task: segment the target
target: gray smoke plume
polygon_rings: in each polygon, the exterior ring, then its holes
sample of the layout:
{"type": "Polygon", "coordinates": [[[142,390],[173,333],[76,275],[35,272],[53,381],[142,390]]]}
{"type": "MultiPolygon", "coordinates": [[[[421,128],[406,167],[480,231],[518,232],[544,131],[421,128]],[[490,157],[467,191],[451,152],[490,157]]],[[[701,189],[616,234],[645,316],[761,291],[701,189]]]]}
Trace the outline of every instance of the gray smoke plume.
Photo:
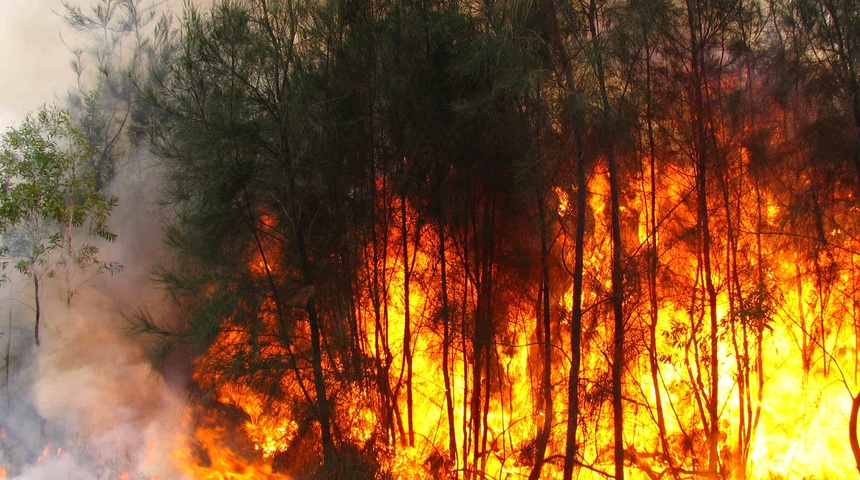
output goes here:
{"type": "Polygon", "coordinates": [[[174,454],[187,436],[183,426],[184,392],[167,384],[161,374],[153,369],[147,359],[147,338],[131,334],[126,315],[144,307],[155,317],[169,317],[168,302],[149,277],[154,262],[161,261],[160,223],[152,201],[158,176],[155,169],[139,159],[119,172],[110,189],[120,200],[110,222],[118,241],[99,245],[101,259],[121,262],[126,268],[116,275],[102,274],[89,279],[67,305],[60,278],[48,279],[42,300],[43,314],[42,346],[34,347],[32,300],[28,283],[23,278],[6,286],[1,294],[6,300],[0,309],[0,354],[4,359],[2,401],[0,405],[0,464],[11,478],[22,480],[61,479],[181,479],[174,454]]]}

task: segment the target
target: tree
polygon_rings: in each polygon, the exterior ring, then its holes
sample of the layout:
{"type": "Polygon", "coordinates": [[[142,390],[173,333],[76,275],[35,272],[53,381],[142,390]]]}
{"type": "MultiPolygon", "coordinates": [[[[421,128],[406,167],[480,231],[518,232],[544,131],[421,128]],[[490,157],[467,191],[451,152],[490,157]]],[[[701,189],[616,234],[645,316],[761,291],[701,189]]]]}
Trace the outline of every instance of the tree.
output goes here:
{"type": "MultiPolygon", "coordinates": [[[[821,106],[817,122],[823,139],[833,152],[843,154],[835,159],[834,164],[845,162],[853,168],[856,177],[860,177],[860,69],[857,64],[860,57],[860,10],[857,3],[849,0],[825,0],[819,1],[793,0],[784,2],[786,11],[780,13],[783,17],[782,21],[790,27],[799,31],[799,44],[794,47],[800,51],[799,59],[806,70],[801,82],[806,84],[808,93],[816,96],[821,106]],[[843,146],[832,148],[834,140],[843,146]]],[[[855,179],[855,193],[860,191],[860,180],[855,179]]]]}
{"type": "MultiPolygon", "coordinates": [[[[340,351],[333,334],[340,326],[340,269],[346,257],[338,251],[340,238],[331,234],[344,230],[339,222],[347,220],[334,187],[340,167],[328,152],[326,129],[315,127],[326,122],[326,79],[327,52],[317,50],[315,42],[296,42],[299,35],[316,36],[313,30],[305,30],[310,13],[294,3],[259,0],[248,2],[220,2],[207,13],[189,9],[184,21],[180,50],[167,75],[147,92],[154,108],[165,119],[149,131],[168,174],[167,198],[173,209],[173,222],[168,232],[168,243],[181,253],[181,259],[163,278],[188,308],[184,336],[200,348],[208,348],[225,324],[249,336],[248,344],[235,344],[231,377],[242,380],[257,392],[283,399],[294,397],[309,413],[305,425],[318,424],[324,467],[329,468],[335,463],[337,451],[331,385],[341,378],[332,366],[340,351]]],[[[218,384],[201,386],[216,389],[218,384]]]]}
{"type": "Polygon", "coordinates": [[[68,100],[72,112],[84,137],[98,147],[98,151],[88,160],[96,174],[99,188],[110,181],[122,162],[130,160],[140,138],[139,125],[148,121],[135,106],[140,103],[135,85],[143,78],[146,67],[153,63],[165,60],[158,48],[170,30],[168,17],[157,18],[158,6],[139,0],[99,0],[87,10],[63,0],[62,14],[66,24],[86,37],[85,46],[72,48],[73,58],[70,65],[77,78],[76,88],[69,92],[68,100]]]}
{"type": "Polygon", "coordinates": [[[85,166],[97,151],[86,139],[73,121],[69,112],[54,106],[43,106],[37,112],[26,117],[21,126],[9,130],[0,139],[0,231],[3,237],[2,253],[5,260],[2,264],[4,270],[11,263],[19,272],[32,280],[35,317],[35,343],[40,344],[39,331],[41,318],[40,289],[44,278],[52,278],[59,269],[65,273],[66,300],[69,304],[79,286],[89,278],[77,279],[78,274],[91,271],[95,274],[120,271],[121,266],[114,262],[103,262],[98,257],[98,247],[88,241],[78,242],[77,235],[80,227],[86,227],[88,236],[114,241],[117,236],[108,229],[107,222],[117,199],[106,195],[95,187],[96,179],[85,166]]]}

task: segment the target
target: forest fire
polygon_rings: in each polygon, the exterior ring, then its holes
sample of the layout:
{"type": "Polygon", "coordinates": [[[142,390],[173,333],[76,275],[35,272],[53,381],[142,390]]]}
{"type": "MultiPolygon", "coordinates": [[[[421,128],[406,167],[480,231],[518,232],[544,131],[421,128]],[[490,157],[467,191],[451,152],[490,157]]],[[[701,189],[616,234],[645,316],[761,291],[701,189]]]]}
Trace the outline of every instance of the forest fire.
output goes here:
{"type": "MultiPolygon", "coordinates": [[[[212,471],[273,478],[305,477],[333,460],[324,453],[327,435],[358,478],[564,478],[568,462],[581,478],[607,478],[621,451],[625,473],[632,478],[697,477],[744,478],[850,478],[855,462],[846,440],[853,396],[858,384],[856,238],[845,230],[858,211],[847,188],[837,186],[830,193],[829,212],[811,220],[798,212],[816,171],[802,171],[790,191],[780,173],[765,173],[748,147],[749,127],[712,124],[721,160],[710,173],[694,163],[629,152],[625,162],[640,162],[624,180],[622,200],[614,200],[610,157],[597,155],[583,184],[558,183],[539,201],[538,219],[519,216],[514,206],[510,218],[493,218],[490,204],[477,203],[467,217],[442,218],[429,199],[410,200],[386,171],[373,180],[374,223],[359,235],[356,252],[329,251],[330,267],[355,262],[349,277],[321,286],[290,287],[290,278],[309,278],[307,263],[282,264],[289,241],[278,237],[293,213],[276,204],[267,215],[246,214],[256,233],[246,249],[249,276],[267,292],[255,305],[240,305],[242,320],[228,319],[197,366],[196,380],[219,403],[243,413],[242,431],[257,454],[242,463],[211,426],[224,420],[205,421],[196,433],[212,471]],[[624,318],[620,357],[608,348],[620,337],[610,321],[616,290],[624,318]],[[320,288],[342,289],[350,298],[334,298],[320,288]],[[620,256],[623,285],[612,274],[620,256]],[[330,325],[331,318],[344,318],[345,324],[330,325]],[[624,435],[614,435],[620,418],[624,435]],[[797,233],[814,226],[814,234],[797,233]]],[[[193,466],[185,470],[198,478],[211,478],[193,466]]],[[[776,128],[771,143],[788,134],[776,128]]],[[[410,161],[403,157],[398,168],[408,169],[410,161]]],[[[185,457],[196,466],[200,455],[185,457]]]]}
{"type": "MultiPolygon", "coordinates": [[[[98,91],[81,93],[76,112],[45,108],[24,133],[60,131],[49,119],[60,118],[70,140],[86,158],[69,175],[86,171],[94,192],[71,191],[28,217],[4,205],[0,219],[41,236],[44,225],[64,225],[17,268],[34,292],[35,327],[31,402],[14,407],[39,421],[26,452],[8,454],[16,440],[0,438],[0,460],[13,478],[42,480],[48,471],[87,472],[70,478],[339,480],[442,479],[823,479],[856,477],[860,462],[860,101],[858,57],[860,10],[856,2],[595,0],[589,2],[351,1],[230,0],[199,10],[189,2],[178,31],[165,19],[145,38],[135,0],[104,1],[90,16],[69,6],[72,23],[139,42],[131,64],[116,69],[107,55],[125,47],[112,37],[98,54],[98,91]],[[123,144],[129,157],[144,143],[155,160],[166,255],[155,271],[171,305],[128,316],[143,346],[94,349],[123,342],[90,325],[90,311],[46,333],[48,349],[39,346],[40,296],[50,297],[49,253],[63,245],[56,272],[67,272],[63,316],[74,317],[71,265],[107,272],[94,250],[72,251],[81,199],[97,199],[91,218],[106,243],[118,238],[106,226],[115,197],[98,195],[118,169],[142,183],[144,168],[112,158],[123,144]],[[132,394],[122,381],[151,374],[142,351],[160,352],[158,386],[132,394]],[[98,400],[63,398],[70,377],[98,400]],[[103,96],[128,95],[101,115],[103,96]],[[118,11],[126,18],[110,28],[98,22],[118,11]],[[117,406],[108,413],[94,407],[102,402],[117,406]]],[[[22,166],[45,142],[36,134],[25,148],[12,130],[0,158],[22,166]]],[[[107,281],[89,308],[124,310],[107,281]]]]}
{"type": "MultiPolygon", "coordinates": [[[[375,275],[384,276],[380,291],[365,291],[357,314],[361,350],[374,360],[370,382],[393,400],[386,405],[362,388],[343,391],[331,398],[342,426],[340,443],[379,454],[380,468],[393,478],[435,478],[447,471],[464,478],[477,469],[486,478],[528,478],[534,462],[534,439],[546,414],[553,416],[541,478],[562,478],[567,401],[563,394],[571,358],[563,353],[555,357],[551,374],[553,404],[548,409],[541,399],[541,312],[539,287],[530,287],[532,298],[507,298],[491,352],[492,364],[482,381],[494,386],[483,392],[479,432],[474,430],[472,345],[462,332],[442,334],[438,227],[419,220],[416,210],[390,196],[394,204],[389,230],[380,232],[394,247],[383,257],[369,247],[365,255],[377,259],[375,275]],[[452,419],[449,423],[446,398],[450,398],[452,419]],[[460,448],[445,455],[450,442],[460,448]]],[[[781,206],[758,191],[737,190],[736,225],[760,225],[736,238],[733,246],[721,240],[715,258],[729,259],[717,268],[719,333],[719,452],[724,478],[849,478],[853,472],[852,454],[846,446],[848,416],[858,369],[852,314],[856,311],[852,272],[841,273],[827,292],[781,244],[762,238],[764,228],[780,223],[781,206]],[[730,284],[733,264],[739,264],[761,285],[730,284]]],[[[664,234],[659,257],[670,259],[674,282],[692,285],[689,297],[675,295],[665,284],[653,319],[645,313],[627,326],[629,335],[645,337],[648,328],[654,328],[659,369],[652,372],[647,353],[632,347],[626,356],[625,441],[631,478],[652,478],[668,467],[681,477],[702,475],[707,463],[699,452],[707,445],[702,420],[711,366],[702,357],[702,298],[694,291],[701,271],[691,245],[664,234]]],[[[197,365],[197,382],[213,390],[216,402],[243,412],[242,432],[256,453],[242,457],[228,446],[236,438],[216,426],[225,418],[203,420],[195,435],[208,460],[199,468],[200,455],[182,454],[192,478],[287,478],[285,462],[308,462],[295,451],[307,429],[294,408],[279,400],[299,393],[289,379],[272,386],[271,397],[252,387],[256,372],[234,381],[217,377],[254,352],[274,358],[287,358],[270,299],[260,303],[258,323],[227,324],[197,365]]],[[[583,296],[591,312],[584,317],[582,378],[588,379],[580,395],[582,442],[579,452],[580,476],[600,478],[610,469],[605,459],[612,442],[612,425],[607,414],[606,356],[600,345],[611,343],[612,331],[600,319],[611,282],[604,267],[609,258],[608,180],[604,172],[589,179],[589,204],[595,218],[585,270],[591,279],[583,296]]],[[[570,326],[572,285],[554,271],[550,315],[560,320],[551,337],[558,353],[572,348],[560,329],[570,326]]],[[[656,205],[664,222],[695,222],[683,212],[687,179],[680,175],[664,176],[658,187],[664,203],[656,205]]],[[[648,190],[626,204],[632,231],[630,250],[642,250],[653,237],[647,218],[648,190]]],[[[558,188],[556,231],[558,262],[571,253],[564,224],[572,209],[567,191],[558,188]]],[[[448,302],[467,303],[475,285],[461,266],[448,259],[447,281],[467,290],[463,297],[449,290],[448,302]]],[[[249,267],[254,276],[281,276],[277,266],[260,259],[278,257],[271,249],[263,249],[249,267]]],[[[290,335],[307,338],[309,331],[299,325],[290,335]]],[[[266,230],[275,228],[273,216],[260,219],[266,230]]],[[[274,371],[281,376],[290,367],[280,364],[274,371]]]]}

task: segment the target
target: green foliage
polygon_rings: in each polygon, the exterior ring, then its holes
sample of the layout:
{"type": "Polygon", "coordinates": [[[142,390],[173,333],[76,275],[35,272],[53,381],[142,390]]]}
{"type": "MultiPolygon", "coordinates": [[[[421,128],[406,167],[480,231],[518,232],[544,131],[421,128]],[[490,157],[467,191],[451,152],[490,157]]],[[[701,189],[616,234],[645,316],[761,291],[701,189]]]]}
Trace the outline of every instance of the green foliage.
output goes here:
{"type": "Polygon", "coordinates": [[[0,139],[0,231],[3,237],[4,270],[10,263],[21,273],[38,282],[42,276],[53,277],[59,268],[66,272],[68,299],[72,296],[77,286],[72,272],[94,269],[96,273],[120,271],[121,266],[113,262],[103,262],[98,257],[98,248],[90,242],[77,240],[76,235],[79,229],[84,229],[88,237],[94,237],[113,242],[117,237],[108,227],[107,222],[117,199],[106,195],[96,188],[97,177],[87,166],[92,157],[98,154],[97,149],[87,140],[72,119],[69,111],[53,106],[43,106],[34,114],[28,115],[19,127],[9,129],[0,139]]]}
{"type": "Polygon", "coordinates": [[[77,85],[67,96],[70,108],[83,136],[99,149],[86,160],[97,178],[97,185],[100,189],[109,182],[122,162],[134,160],[140,140],[139,129],[150,120],[136,115],[133,106],[139,103],[137,84],[152,65],[163,60],[160,48],[169,23],[166,17],[158,19],[156,5],[139,0],[98,0],[86,10],[63,0],[63,18],[68,26],[86,36],[85,46],[73,48],[70,65],[77,78],[77,85]]]}

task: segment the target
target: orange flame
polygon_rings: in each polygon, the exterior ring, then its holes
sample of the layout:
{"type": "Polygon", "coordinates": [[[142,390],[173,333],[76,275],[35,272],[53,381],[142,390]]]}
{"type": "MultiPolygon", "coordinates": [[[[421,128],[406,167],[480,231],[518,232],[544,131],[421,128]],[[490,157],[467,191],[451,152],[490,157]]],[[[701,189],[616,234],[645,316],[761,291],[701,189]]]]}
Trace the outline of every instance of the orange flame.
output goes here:
{"type": "MultiPolygon", "coordinates": [[[[628,335],[644,343],[650,321],[655,322],[656,373],[643,347],[629,352],[625,367],[624,408],[627,467],[630,478],[657,478],[671,466],[686,477],[704,474],[707,420],[702,404],[712,394],[705,385],[716,368],[719,382],[719,462],[725,478],[847,478],[853,474],[853,458],[845,440],[852,393],[860,386],[855,326],[860,313],[853,270],[837,272],[832,290],[825,292],[819,278],[777,243],[758,245],[761,225],[773,225],[786,209],[778,199],[749,185],[737,185],[729,194],[741,207],[727,213],[714,206],[714,221],[735,227],[736,246],[726,238],[715,238],[718,332],[718,366],[702,360],[710,327],[698,317],[703,304],[697,246],[685,236],[696,227],[695,208],[690,206],[693,172],[680,170],[659,175],[657,214],[678,236],[661,231],[655,254],[662,260],[656,312],[648,312],[643,299],[627,299],[631,311],[628,335]],[[748,279],[735,286],[728,264],[733,261],[748,279]],[[663,406],[663,434],[656,424],[658,396],[663,406]],[[760,273],[762,286],[748,285],[760,273]]],[[[357,387],[345,387],[333,402],[344,443],[377,448],[381,468],[393,478],[468,477],[471,470],[480,470],[488,478],[527,478],[533,464],[534,440],[545,415],[553,414],[541,478],[561,478],[566,437],[567,381],[571,365],[569,329],[573,294],[570,280],[558,275],[551,295],[555,357],[551,376],[552,412],[541,398],[540,366],[538,286],[525,286],[531,296],[508,298],[492,344],[492,371],[480,380],[494,386],[482,401],[488,402],[480,433],[472,431],[470,347],[460,333],[450,352],[447,381],[443,371],[443,340],[439,325],[438,236],[409,220],[406,233],[392,226],[389,236],[421,238],[408,245],[409,294],[402,250],[390,252],[376,265],[385,279],[385,291],[375,300],[363,291],[360,346],[384,375],[374,380],[395,400],[387,409],[374,408],[379,399],[357,387]],[[411,356],[412,411],[406,394],[407,351],[411,356]],[[449,432],[446,394],[452,395],[454,432],[449,432]],[[393,438],[379,438],[385,421],[393,438]],[[459,451],[450,453],[447,442],[452,435],[459,451]],[[483,437],[481,449],[468,447],[483,437]],[[405,417],[413,411],[411,426],[405,417]]],[[[231,432],[213,422],[196,427],[194,445],[179,451],[185,473],[196,479],[288,479],[275,465],[304,435],[297,411],[284,398],[298,388],[286,381],[278,385],[280,396],[265,396],[238,381],[219,377],[219,372],[250,344],[272,358],[287,357],[289,348],[275,340],[280,334],[270,299],[261,303],[255,337],[246,326],[227,320],[207,354],[197,364],[196,380],[213,388],[215,401],[242,411],[241,429],[231,432]],[[245,451],[230,440],[238,431],[252,448],[245,451]]],[[[592,216],[584,266],[589,281],[584,297],[581,411],[577,457],[580,478],[601,478],[611,467],[612,430],[605,349],[613,335],[604,306],[612,285],[607,266],[610,258],[607,174],[598,172],[590,178],[588,208],[592,216]]],[[[629,234],[624,240],[628,252],[640,251],[658,236],[647,222],[649,186],[620,211],[629,234]]],[[[552,253],[571,265],[572,243],[562,227],[573,207],[566,189],[555,188],[558,216],[551,227],[559,240],[552,253]]],[[[460,303],[469,304],[475,286],[462,265],[448,265],[450,275],[461,283],[460,303]]],[[[279,271],[270,254],[264,261],[261,253],[248,267],[259,277],[279,271]]],[[[739,165],[750,164],[750,151],[740,146],[733,152],[739,165]]],[[[844,243],[851,240],[838,228],[828,234],[844,243]]],[[[857,264],[856,254],[843,252],[842,263],[857,264]]],[[[411,219],[416,213],[408,206],[403,208],[411,219]]]]}

